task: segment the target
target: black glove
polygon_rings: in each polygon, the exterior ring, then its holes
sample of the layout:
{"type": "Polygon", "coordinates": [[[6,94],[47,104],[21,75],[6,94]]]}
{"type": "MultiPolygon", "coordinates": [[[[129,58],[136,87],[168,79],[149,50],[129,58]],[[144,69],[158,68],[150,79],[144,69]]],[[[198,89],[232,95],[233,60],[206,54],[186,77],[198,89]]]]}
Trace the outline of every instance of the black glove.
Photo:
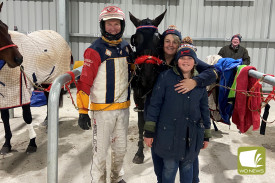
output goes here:
{"type": "Polygon", "coordinates": [[[89,130],[91,126],[91,120],[88,114],[79,114],[78,124],[80,127],[81,128],[84,130],[89,130]]]}

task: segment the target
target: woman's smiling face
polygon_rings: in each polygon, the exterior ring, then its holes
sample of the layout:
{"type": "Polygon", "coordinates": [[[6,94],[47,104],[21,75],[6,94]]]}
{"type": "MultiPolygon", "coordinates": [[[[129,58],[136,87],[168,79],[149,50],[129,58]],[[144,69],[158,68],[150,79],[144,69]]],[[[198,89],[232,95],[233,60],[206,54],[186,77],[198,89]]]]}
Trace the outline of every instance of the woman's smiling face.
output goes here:
{"type": "Polygon", "coordinates": [[[167,55],[172,55],[174,56],[176,54],[177,50],[180,45],[178,41],[176,40],[175,39],[173,35],[174,34],[169,34],[165,36],[164,41],[164,53],[167,55]]]}

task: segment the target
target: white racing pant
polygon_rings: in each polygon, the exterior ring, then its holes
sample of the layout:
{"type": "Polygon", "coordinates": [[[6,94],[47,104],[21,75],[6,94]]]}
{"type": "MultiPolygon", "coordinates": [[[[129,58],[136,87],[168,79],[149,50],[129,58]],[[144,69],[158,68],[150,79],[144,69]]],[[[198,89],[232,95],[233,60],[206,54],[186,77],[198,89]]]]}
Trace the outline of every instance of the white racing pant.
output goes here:
{"type": "Polygon", "coordinates": [[[110,145],[111,145],[111,183],[116,183],[121,180],[123,175],[122,171],[123,160],[127,150],[127,137],[129,121],[129,108],[123,109],[108,111],[93,111],[91,116],[93,121],[93,154],[91,168],[91,183],[106,183],[106,158],[108,157],[107,152],[110,145]]]}

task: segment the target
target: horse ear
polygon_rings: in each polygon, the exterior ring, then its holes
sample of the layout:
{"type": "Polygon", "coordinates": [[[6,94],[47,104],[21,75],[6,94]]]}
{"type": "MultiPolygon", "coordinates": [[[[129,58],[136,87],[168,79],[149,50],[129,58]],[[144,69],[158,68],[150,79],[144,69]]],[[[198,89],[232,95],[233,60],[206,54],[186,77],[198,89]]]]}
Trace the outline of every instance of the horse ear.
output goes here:
{"type": "Polygon", "coordinates": [[[167,8],[163,13],[153,20],[152,24],[157,27],[158,27],[158,26],[161,22],[162,21],[167,10],[167,8]]]}
{"type": "Polygon", "coordinates": [[[136,27],[138,27],[139,26],[141,21],[135,17],[129,12],[130,19],[135,26],[136,27]]]}
{"type": "Polygon", "coordinates": [[[3,5],[3,1],[0,5],[0,13],[3,5]]]}

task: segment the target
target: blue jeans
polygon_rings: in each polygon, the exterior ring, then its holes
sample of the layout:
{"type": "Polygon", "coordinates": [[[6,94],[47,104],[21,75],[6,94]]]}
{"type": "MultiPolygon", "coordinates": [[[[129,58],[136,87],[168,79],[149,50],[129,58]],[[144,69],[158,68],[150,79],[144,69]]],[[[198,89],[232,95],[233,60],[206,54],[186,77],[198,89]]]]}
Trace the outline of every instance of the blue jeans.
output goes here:
{"type": "Polygon", "coordinates": [[[199,183],[200,182],[199,177],[199,161],[198,157],[194,160],[193,165],[193,183],[199,183]]]}
{"type": "Polygon", "coordinates": [[[179,168],[180,178],[180,182],[183,183],[192,183],[193,179],[193,163],[192,163],[185,165],[180,161],[173,159],[163,159],[163,165],[164,163],[162,178],[162,183],[174,183],[177,171],[179,168]]]}
{"type": "MultiPolygon", "coordinates": [[[[164,165],[163,160],[163,158],[159,157],[154,151],[154,145],[151,149],[152,159],[154,167],[154,171],[157,177],[157,181],[158,183],[162,183],[162,174],[164,165]]],[[[199,177],[199,161],[197,157],[193,163],[193,182],[191,183],[198,183],[200,182],[199,177]]],[[[184,175],[180,175],[180,181],[183,182],[184,180],[184,175]]]]}
{"type": "Polygon", "coordinates": [[[154,151],[154,145],[151,149],[152,159],[154,167],[154,171],[157,177],[157,181],[158,183],[162,183],[162,177],[163,165],[164,167],[163,163],[163,159],[157,155],[154,151]]]}

